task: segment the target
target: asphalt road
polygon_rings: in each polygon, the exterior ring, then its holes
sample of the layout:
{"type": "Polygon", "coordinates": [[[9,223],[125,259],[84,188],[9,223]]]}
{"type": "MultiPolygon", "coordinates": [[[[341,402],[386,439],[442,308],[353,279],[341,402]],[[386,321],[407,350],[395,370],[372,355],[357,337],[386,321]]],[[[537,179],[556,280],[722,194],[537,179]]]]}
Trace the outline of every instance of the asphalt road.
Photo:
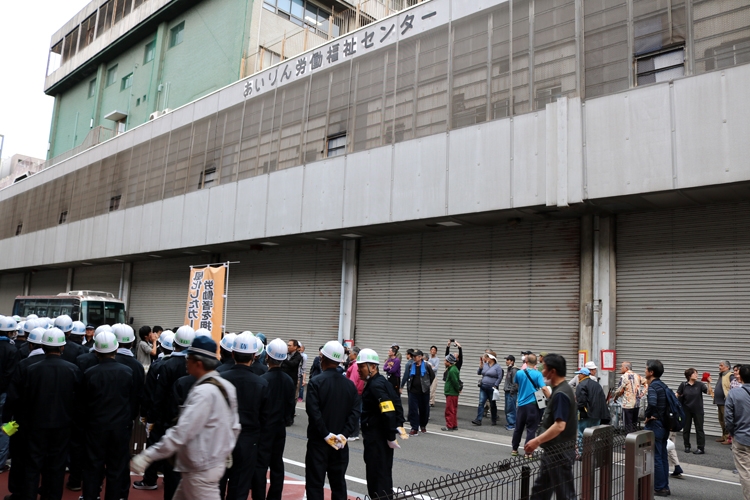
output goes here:
{"type": "MultiPolygon", "coordinates": [[[[468,407],[459,407],[459,431],[450,433],[440,431],[440,427],[444,425],[443,406],[439,404],[432,410],[431,424],[427,427],[428,432],[401,442],[402,449],[395,451],[393,477],[395,486],[405,486],[509,458],[511,449],[510,444],[511,432],[505,430],[502,425],[490,426],[488,418],[480,428],[469,423],[475,416],[476,409],[468,407]]],[[[696,500],[719,497],[723,500],[742,500],[742,494],[736,473],[732,474],[733,464],[731,450],[726,446],[722,446],[707,437],[707,454],[702,456],[680,453],[680,459],[686,473],[682,479],[669,479],[673,498],[696,500]]],[[[303,403],[298,403],[295,425],[287,429],[287,442],[285,452],[286,472],[304,477],[304,464],[307,420],[303,403]]],[[[352,496],[363,496],[366,492],[363,444],[361,440],[350,443],[350,460],[347,472],[347,485],[352,496]]],[[[682,448],[681,436],[677,436],[678,450],[682,448]]],[[[501,413],[500,423],[504,423],[501,413]]]]}

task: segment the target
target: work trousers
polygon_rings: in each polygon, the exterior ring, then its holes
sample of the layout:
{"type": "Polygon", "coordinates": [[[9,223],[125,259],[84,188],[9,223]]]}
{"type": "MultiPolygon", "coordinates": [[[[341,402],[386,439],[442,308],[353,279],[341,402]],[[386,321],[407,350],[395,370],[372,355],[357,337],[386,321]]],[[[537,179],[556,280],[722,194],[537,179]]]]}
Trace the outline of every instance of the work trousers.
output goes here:
{"type": "Polygon", "coordinates": [[[541,456],[541,463],[539,473],[532,489],[531,496],[531,500],[550,500],[554,492],[557,500],[576,500],[575,483],[573,476],[574,451],[571,450],[560,453],[543,453],[541,456]]]}
{"type": "Polygon", "coordinates": [[[322,438],[307,441],[307,449],[305,459],[305,466],[306,494],[307,500],[324,500],[324,488],[325,478],[327,474],[331,492],[330,500],[347,500],[347,492],[345,475],[349,459],[349,448],[347,444],[341,451],[330,447],[322,438]]]}
{"type": "Polygon", "coordinates": [[[685,447],[690,447],[690,435],[692,424],[695,423],[695,431],[697,443],[697,447],[704,450],[705,444],[704,419],[705,414],[701,413],[700,414],[691,412],[690,410],[683,406],[683,409],[685,413],[685,422],[683,430],[683,441],[685,447]]]}
{"type": "Polygon", "coordinates": [[[745,499],[750,499],[750,446],[746,446],[739,443],[734,439],[732,444],[732,448],[735,466],[737,470],[745,499]]]}
{"type": "Polygon", "coordinates": [[[458,396],[445,396],[446,400],[445,414],[446,428],[453,429],[457,428],[457,410],[458,396]]]}
{"type": "Polygon", "coordinates": [[[632,432],[636,430],[638,419],[639,407],[633,408],[624,408],[622,409],[624,429],[627,432],[632,432]]]}
{"type": "Polygon", "coordinates": [[[225,466],[223,465],[211,469],[195,472],[183,472],[178,486],[174,494],[174,500],[220,500],[219,487],[219,482],[223,476],[225,471],[225,466]]]}
{"type": "Polygon", "coordinates": [[[508,428],[509,427],[515,427],[516,423],[516,410],[517,394],[511,394],[510,391],[505,391],[505,415],[508,428]]]}
{"type": "MultiPolygon", "coordinates": [[[[158,471],[163,461],[157,461],[152,463],[151,463],[145,471],[143,477],[143,483],[149,485],[156,485],[158,478],[158,471]]],[[[153,445],[159,441],[163,434],[157,433],[155,426],[153,431],[149,433],[146,442],[147,448],[153,445]]]]}
{"type": "Polygon", "coordinates": [[[231,468],[227,469],[219,484],[220,494],[222,500],[226,499],[231,500],[247,500],[249,494],[251,490],[258,454],[258,447],[255,442],[256,438],[245,433],[240,433],[232,454],[233,463],[231,468]]]}
{"type": "Polygon", "coordinates": [[[129,452],[128,447],[130,439],[129,426],[117,426],[108,428],[99,428],[87,430],[85,448],[85,467],[83,471],[83,500],[96,500],[99,495],[102,482],[106,477],[105,500],[117,500],[123,497],[125,485],[129,486],[129,452]]]}
{"type": "Polygon", "coordinates": [[[254,475],[253,490],[253,500],[262,500],[265,495],[266,500],[281,500],[283,491],[285,474],[283,456],[286,439],[286,429],[282,426],[274,431],[268,431],[268,447],[271,449],[265,464],[258,464],[254,475]],[[269,479],[270,484],[266,494],[266,473],[270,468],[269,479]]]}
{"type": "Polygon", "coordinates": [[[435,402],[436,392],[438,384],[438,377],[436,376],[433,380],[430,387],[430,406],[434,406],[435,402]]]}
{"type": "Polygon", "coordinates": [[[430,409],[429,404],[429,393],[417,393],[410,391],[408,396],[409,410],[409,421],[412,429],[419,430],[420,427],[425,428],[428,422],[430,409]]]}
{"type": "Polygon", "coordinates": [[[670,472],[667,448],[668,433],[663,427],[652,424],[653,421],[646,425],[646,430],[650,430],[654,432],[654,490],[660,490],[669,489],[669,472],[670,472]]]}
{"type": "Polygon", "coordinates": [[[388,446],[387,440],[380,431],[369,431],[363,430],[364,458],[366,469],[366,478],[369,498],[392,498],[393,494],[393,489],[392,470],[393,466],[394,450],[388,446]]]}
{"type": "Polygon", "coordinates": [[[70,427],[53,429],[29,429],[28,442],[28,460],[26,466],[24,499],[29,500],[36,500],[39,492],[40,475],[44,486],[45,500],[62,500],[65,471],[65,459],[68,449],[71,432],[70,427]]]}
{"type": "Polygon", "coordinates": [[[723,405],[717,405],[718,415],[718,417],[720,424],[723,439],[726,440],[728,439],[728,435],[726,431],[725,424],[725,406],[723,405]]]}
{"type": "Polygon", "coordinates": [[[526,439],[525,443],[527,443],[536,436],[536,432],[541,420],[541,411],[538,407],[535,401],[531,403],[521,406],[517,408],[517,418],[512,440],[512,450],[518,450],[523,432],[526,427],[526,439]]]}
{"type": "MultiPolygon", "coordinates": [[[[5,465],[9,455],[9,437],[5,432],[0,432],[0,467],[5,465]]],[[[0,394],[0,414],[1,414],[6,401],[7,393],[2,393],[4,394],[0,394]]]]}
{"type": "Polygon", "coordinates": [[[21,427],[10,439],[9,447],[12,460],[12,466],[9,471],[8,482],[8,489],[12,495],[12,500],[17,500],[25,498],[26,479],[25,475],[28,458],[28,443],[27,432],[21,427]]]}
{"type": "Polygon", "coordinates": [[[83,473],[83,467],[86,455],[86,430],[76,425],[72,433],[69,448],[69,468],[68,485],[72,487],[80,487],[82,483],[83,473]]]}

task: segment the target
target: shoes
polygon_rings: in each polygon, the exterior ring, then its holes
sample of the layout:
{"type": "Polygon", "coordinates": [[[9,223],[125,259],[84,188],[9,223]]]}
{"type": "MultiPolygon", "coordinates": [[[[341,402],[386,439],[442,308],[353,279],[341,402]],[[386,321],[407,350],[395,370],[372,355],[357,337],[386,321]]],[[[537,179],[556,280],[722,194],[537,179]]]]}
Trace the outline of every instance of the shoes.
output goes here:
{"type": "Polygon", "coordinates": [[[517,450],[513,450],[511,453],[511,456],[515,457],[519,456],[519,454],[517,450]]]}
{"type": "Polygon", "coordinates": [[[720,444],[724,445],[728,445],[731,446],[732,444],[732,440],[730,439],[727,440],[720,443],[720,444]]]}
{"type": "Polygon", "coordinates": [[[303,398],[298,398],[297,401],[299,402],[303,402],[303,398]]]}
{"type": "Polygon", "coordinates": [[[725,442],[727,440],[723,437],[721,437],[717,439],[714,441],[721,443],[725,442]]]}
{"type": "Polygon", "coordinates": [[[516,428],[513,426],[506,426],[505,429],[509,431],[512,431],[516,428]]]}
{"type": "Polygon", "coordinates": [[[482,425],[482,422],[479,420],[472,420],[472,422],[471,423],[475,425],[480,426],[482,425]]]}
{"type": "Polygon", "coordinates": [[[497,424],[498,423],[493,421],[491,424],[491,426],[496,426],[497,424]]]}
{"type": "Polygon", "coordinates": [[[414,436],[419,434],[419,431],[415,429],[411,429],[409,433],[410,436],[414,436]]]}
{"type": "Polygon", "coordinates": [[[693,454],[700,455],[705,454],[705,451],[703,449],[699,448],[694,451],[693,450],[693,454]]]}
{"type": "Polygon", "coordinates": [[[10,466],[6,464],[1,467],[0,468],[0,474],[1,474],[10,470],[10,466]]]}
{"type": "Polygon", "coordinates": [[[421,431],[422,433],[426,433],[427,431],[426,432],[426,427],[421,427],[421,431]]]}
{"type": "Polygon", "coordinates": [[[679,465],[677,465],[671,475],[672,477],[677,478],[681,478],[684,471],[682,469],[679,465]]]}
{"type": "Polygon", "coordinates": [[[455,431],[459,428],[455,427],[441,427],[441,430],[444,431],[455,431]]]}
{"type": "Polygon", "coordinates": [[[434,404],[430,404],[430,407],[434,407],[435,405],[434,404]]]}
{"type": "Polygon", "coordinates": [[[155,484],[152,485],[148,484],[141,480],[142,481],[137,481],[133,482],[133,487],[134,489],[143,490],[156,490],[158,486],[155,484]]]}
{"type": "Polygon", "coordinates": [[[671,491],[668,489],[664,489],[660,490],[655,490],[654,494],[656,495],[654,496],[664,497],[669,496],[671,495],[671,491]]]}
{"type": "Polygon", "coordinates": [[[691,451],[691,446],[687,445],[689,446],[685,446],[685,450],[684,448],[685,453],[690,453],[691,451]]]}
{"type": "Polygon", "coordinates": [[[360,437],[358,436],[351,436],[353,437],[348,437],[347,440],[351,442],[351,441],[355,441],[360,439],[360,437]]]}
{"type": "Polygon", "coordinates": [[[82,485],[81,483],[75,484],[67,483],[66,486],[67,489],[73,491],[81,491],[82,489],[82,485]]]}
{"type": "Polygon", "coordinates": [[[533,455],[529,454],[525,454],[524,457],[525,459],[530,460],[536,460],[536,459],[533,455]]]}

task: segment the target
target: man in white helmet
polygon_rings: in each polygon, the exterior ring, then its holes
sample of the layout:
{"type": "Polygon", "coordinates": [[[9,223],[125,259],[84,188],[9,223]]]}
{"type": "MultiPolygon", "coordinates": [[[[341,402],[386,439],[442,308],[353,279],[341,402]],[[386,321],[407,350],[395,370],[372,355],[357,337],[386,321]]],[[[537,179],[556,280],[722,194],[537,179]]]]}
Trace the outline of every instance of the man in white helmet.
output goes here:
{"type": "Polygon", "coordinates": [[[281,365],[287,358],[287,344],[281,339],[277,338],[269,343],[265,351],[268,370],[261,378],[268,383],[268,399],[269,415],[264,428],[264,445],[260,448],[252,485],[253,498],[263,498],[266,487],[266,473],[270,469],[268,493],[264,495],[267,500],[281,500],[284,482],[284,469],[283,456],[286,438],[286,425],[293,418],[296,401],[294,397],[295,389],[295,384],[291,377],[281,370],[281,365]]]}
{"type": "Polygon", "coordinates": [[[237,335],[233,333],[226,333],[219,344],[220,358],[221,365],[216,370],[221,373],[232,368],[236,364],[232,354],[234,341],[237,335]]]}
{"type": "Polygon", "coordinates": [[[306,494],[308,500],[323,500],[326,473],[331,491],[331,500],[344,500],[348,497],[345,476],[349,458],[349,450],[345,436],[351,436],[360,416],[360,401],[355,385],[336,369],[346,359],[343,346],[338,341],[328,341],[322,351],[323,357],[321,361],[322,373],[311,380],[308,386],[306,409],[308,415],[307,446],[305,461],[306,473],[306,494]]]}
{"type": "Polygon", "coordinates": [[[82,376],[80,371],[74,364],[64,361],[61,356],[66,344],[65,334],[55,327],[44,331],[42,343],[46,358],[29,367],[24,381],[20,389],[19,410],[27,419],[28,439],[28,450],[25,479],[25,498],[37,499],[40,474],[44,485],[45,497],[52,499],[60,499],[63,493],[65,470],[65,459],[68,449],[73,424],[78,410],[76,403],[80,395],[82,376]]]}
{"type": "Polygon", "coordinates": [[[356,361],[360,379],[366,381],[362,396],[361,428],[363,439],[368,493],[371,498],[383,498],[392,496],[393,492],[392,470],[394,450],[400,447],[395,438],[399,432],[398,428],[403,426],[404,418],[401,401],[392,384],[379,373],[379,357],[373,349],[362,349],[359,353],[356,361]]]}
{"type": "MultiPolygon", "coordinates": [[[[0,317],[0,414],[6,399],[6,393],[17,364],[17,351],[15,345],[11,339],[17,329],[17,323],[15,319],[11,317],[0,317]]],[[[8,457],[9,443],[9,439],[6,433],[0,433],[0,471],[6,470],[6,461],[8,457]]]]}
{"type": "Polygon", "coordinates": [[[60,329],[65,334],[66,342],[64,350],[62,351],[61,358],[64,360],[74,364],[76,363],[76,358],[80,355],[88,352],[83,346],[71,340],[70,335],[73,328],[73,320],[67,315],[62,315],[54,318],[54,327],[60,329]]]}

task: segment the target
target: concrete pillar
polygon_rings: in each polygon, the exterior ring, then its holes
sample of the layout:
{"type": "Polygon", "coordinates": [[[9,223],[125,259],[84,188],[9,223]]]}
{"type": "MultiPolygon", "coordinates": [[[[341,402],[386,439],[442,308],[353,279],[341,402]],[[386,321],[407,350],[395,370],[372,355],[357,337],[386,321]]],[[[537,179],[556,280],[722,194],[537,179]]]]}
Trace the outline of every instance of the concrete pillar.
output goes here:
{"type": "MultiPolygon", "coordinates": [[[[589,215],[584,215],[581,219],[581,228],[580,232],[581,242],[580,283],[580,319],[579,342],[579,350],[587,351],[590,360],[592,355],[593,296],[593,278],[594,274],[593,261],[593,216],[589,215]]],[[[570,366],[578,366],[577,359],[575,363],[571,363],[570,366]]]]}
{"type": "Polygon", "coordinates": [[[128,262],[122,264],[121,271],[120,284],[118,294],[118,298],[125,303],[126,318],[126,322],[130,323],[129,314],[129,302],[131,286],[132,270],[132,263],[128,262]]]}
{"type": "Polygon", "coordinates": [[[348,340],[354,340],[354,336],[356,308],[358,264],[358,240],[352,240],[343,242],[342,275],[339,324],[338,335],[339,343],[348,340]]]}
{"type": "Polygon", "coordinates": [[[150,77],[147,97],[149,114],[161,109],[166,106],[160,107],[161,96],[164,90],[160,88],[162,81],[164,63],[167,51],[168,33],[168,23],[164,22],[157,27],[154,59],[152,62],[151,77],[150,77]]]}
{"type": "Polygon", "coordinates": [[[66,292],[70,292],[71,291],[73,286],[74,272],[74,268],[68,268],[68,271],[66,285],[66,292]]]}
{"type": "Polygon", "coordinates": [[[102,63],[98,66],[96,80],[96,88],[94,98],[94,108],[92,111],[92,115],[91,128],[92,128],[102,125],[103,116],[102,109],[103,92],[106,85],[107,65],[106,63],[102,63]]]}
{"type": "Polygon", "coordinates": [[[30,295],[30,291],[32,272],[28,272],[24,274],[23,295],[26,296],[30,295]]]}
{"type": "Polygon", "coordinates": [[[616,277],[614,235],[614,218],[596,216],[594,222],[594,316],[594,320],[592,336],[592,360],[596,363],[600,370],[598,374],[605,391],[614,385],[617,371],[605,372],[601,370],[601,350],[615,350],[616,288],[616,277]]]}

